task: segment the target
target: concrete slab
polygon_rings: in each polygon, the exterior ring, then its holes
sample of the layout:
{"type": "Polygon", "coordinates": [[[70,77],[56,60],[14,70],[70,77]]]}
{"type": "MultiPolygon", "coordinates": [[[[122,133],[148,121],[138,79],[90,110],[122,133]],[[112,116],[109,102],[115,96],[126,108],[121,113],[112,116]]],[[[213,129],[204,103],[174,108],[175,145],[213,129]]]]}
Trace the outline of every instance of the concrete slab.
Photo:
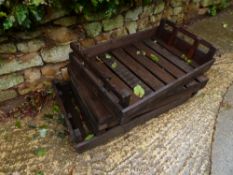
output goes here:
{"type": "Polygon", "coordinates": [[[212,174],[215,175],[232,175],[233,173],[233,86],[231,86],[226,94],[226,95],[222,103],[220,110],[220,112],[217,119],[216,128],[213,145],[212,156],[212,174]]]}

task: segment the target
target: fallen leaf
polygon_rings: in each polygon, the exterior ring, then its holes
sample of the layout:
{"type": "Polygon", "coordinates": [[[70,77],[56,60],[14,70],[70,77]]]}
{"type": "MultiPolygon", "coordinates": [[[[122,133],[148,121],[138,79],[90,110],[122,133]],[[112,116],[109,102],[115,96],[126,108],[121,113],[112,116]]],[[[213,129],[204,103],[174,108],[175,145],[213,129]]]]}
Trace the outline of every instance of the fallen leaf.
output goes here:
{"type": "Polygon", "coordinates": [[[15,125],[16,128],[21,128],[21,121],[20,120],[16,120],[15,125]]]}
{"type": "Polygon", "coordinates": [[[152,61],[157,62],[160,60],[159,57],[153,54],[151,54],[150,57],[152,60],[152,61]]]}
{"type": "Polygon", "coordinates": [[[113,57],[109,54],[105,54],[105,58],[107,59],[111,59],[113,57]]]}
{"type": "Polygon", "coordinates": [[[87,141],[91,140],[94,136],[93,134],[90,134],[86,136],[84,140],[87,141]]]}
{"type": "Polygon", "coordinates": [[[39,130],[40,137],[44,138],[45,137],[46,137],[48,129],[44,128],[40,129],[39,130]]]}
{"type": "Polygon", "coordinates": [[[117,63],[115,62],[111,65],[112,69],[115,69],[117,67],[117,63]]]}
{"type": "Polygon", "coordinates": [[[35,151],[35,155],[39,157],[42,157],[46,155],[46,149],[44,148],[37,148],[35,151]]]}
{"type": "Polygon", "coordinates": [[[223,28],[227,28],[228,26],[228,24],[227,23],[223,23],[223,28]]]}
{"type": "Polygon", "coordinates": [[[141,85],[136,85],[133,90],[135,95],[141,98],[145,95],[145,91],[142,86],[141,88],[141,85]]]}
{"type": "Polygon", "coordinates": [[[142,55],[145,56],[146,56],[146,52],[144,51],[142,51],[142,55]]]}
{"type": "Polygon", "coordinates": [[[43,175],[45,174],[41,171],[39,171],[35,173],[37,174],[35,175],[43,175]]]}

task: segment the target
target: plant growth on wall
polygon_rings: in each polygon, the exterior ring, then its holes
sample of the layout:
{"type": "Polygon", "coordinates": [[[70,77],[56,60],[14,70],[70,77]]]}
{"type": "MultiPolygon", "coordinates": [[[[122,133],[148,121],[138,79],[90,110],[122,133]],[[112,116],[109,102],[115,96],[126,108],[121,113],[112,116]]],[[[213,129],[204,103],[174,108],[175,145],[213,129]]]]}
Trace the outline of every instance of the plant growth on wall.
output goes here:
{"type": "Polygon", "coordinates": [[[46,15],[51,9],[58,10],[62,9],[67,11],[70,13],[81,14],[87,18],[91,15],[96,14],[104,18],[108,18],[117,13],[121,6],[133,6],[141,4],[148,4],[153,0],[0,0],[0,25],[1,25],[0,29],[4,31],[14,28],[19,29],[27,29],[42,23],[46,15]]]}

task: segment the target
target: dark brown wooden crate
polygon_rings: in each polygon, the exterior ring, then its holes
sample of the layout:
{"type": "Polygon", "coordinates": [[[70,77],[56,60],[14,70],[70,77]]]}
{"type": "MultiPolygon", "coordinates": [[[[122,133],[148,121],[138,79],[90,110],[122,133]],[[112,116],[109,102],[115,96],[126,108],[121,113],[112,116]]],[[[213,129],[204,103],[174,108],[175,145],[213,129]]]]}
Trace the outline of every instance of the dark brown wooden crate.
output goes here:
{"type": "MultiPolygon", "coordinates": [[[[182,88],[190,82],[194,80],[199,82],[199,76],[203,74],[214,62],[213,55],[216,51],[212,45],[190,33],[182,28],[178,28],[173,24],[167,21],[162,21],[159,27],[144,32],[140,32],[120,39],[114,40],[86,49],[81,48],[76,42],[71,44],[73,51],[70,56],[71,66],[68,68],[75,72],[79,71],[97,92],[96,94],[101,99],[103,103],[111,108],[113,116],[120,118],[121,122],[127,122],[144,111],[151,110],[151,104],[167,96],[167,94],[178,88],[182,88]],[[133,94],[133,88],[137,85],[142,86],[145,91],[144,98],[139,98],[133,94]],[[159,59],[153,61],[153,57],[159,59]]],[[[77,78],[71,75],[72,82],[77,78]]]]}
{"type": "Polygon", "coordinates": [[[155,117],[164,112],[182,103],[188,99],[194,94],[201,88],[205,85],[208,79],[202,75],[201,79],[204,80],[200,82],[196,81],[192,81],[195,83],[189,83],[191,85],[183,88],[177,89],[172,94],[168,94],[168,96],[153,104],[153,108],[149,111],[143,112],[128,122],[124,124],[120,124],[120,122],[116,125],[103,131],[95,133],[90,123],[89,116],[85,109],[85,106],[82,105],[82,101],[78,96],[74,96],[74,92],[72,90],[72,86],[71,82],[62,82],[64,83],[57,82],[53,84],[56,90],[57,98],[61,107],[62,111],[65,116],[66,122],[70,132],[72,138],[75,143],[75,147],[79,153],[81,152],[99,145],[104,143],[111,138],[118,135],[123,134],[128,131],[135,126],[143,123],[150,119],[150,118],[155,117]],[[95,137],[89,141],[85,141],[84,138],[90,133],[94,133],[95,137]],[[75,110],[78,104],[80,111],[79,115],[75,110]]]}

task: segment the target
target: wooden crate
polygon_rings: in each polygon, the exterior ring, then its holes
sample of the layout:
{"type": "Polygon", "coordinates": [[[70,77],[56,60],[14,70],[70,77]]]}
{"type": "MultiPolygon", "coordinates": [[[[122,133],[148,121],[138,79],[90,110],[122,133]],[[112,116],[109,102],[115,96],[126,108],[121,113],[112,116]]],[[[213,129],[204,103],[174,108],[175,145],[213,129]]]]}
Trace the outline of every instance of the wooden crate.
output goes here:
{"type": "Polygon", "coordinates": [[[208,80],[202,73],[208,70],[214,61],[215,48],[207,42],[201,39],[184,29],[176,27],[172,22],[162,20],[159,27],[127,36],[116,40],[112,40],[86,49],[82,48],[77,42],[70,44],[73,51],[70,55],[70,63],[68,66],[68,72],[70,76],[70,81],[65,83],[53,83],[57,92],[57,98],[65,116],[67,124],[74,141],[76,142],[76,147],[78,151],[82,151],[98,145],[114,136],[124,133],[136,125],[144,122],[182,103],[188,99],[200,89],[204,87],[208,80]],[[134,90],[138,85],[145,93],[140,97],[135,94],[134,90]],[[95,136],[91,141],[85,141],[85,137],[92,132],[95,136]]]}
{"type": "Polygon", "coordinates": [[[154,117],[156,117],[162,113],[167,111],[172,108],[181,104],[187,100],[192,96],[200,89],[204,87],[208,80],[206,77],[202,76],[200,77],[201,81],[196,83],[192,83],[188,86],[184,86],[184,88],[177,89],[174,94],[167,94],[169,95],[158,102],[159,103],[154,104],[154,108],[151,110],[134,117],[130,122],[122,124],[117,123],[111,127],[96,133],[91,123],[89,116],[88,110],[85,110],[86,106],[81,97],[75,95],[72,89],[72,82],[55,82],[54,85],[56,92],[57,96],[57,100],[65,117],[69,132],[76,149],[79,153],[89,149],[107,142],[110,139],[116,136],[123,134],[131,129],[136,126],[145,122],[154,117]],[[95,137],[93,139],[85,141],[85,138],[91,133],[95,133],[95,137]]]}
{"type": "Polygon", "coordinates": [[[175,88],[180,87],[188,83],[191,79],[195,78],[199,81],[197,77],[207,71],[214,62],[214,57],[215,49],[212,45],[190,33],[182,28],[178,28],[168,21],[162,21],[160,26],[147,31],[137,33],[117,40],[114,40],[86,49],[81,48],[76,42],[71,44],[73,51],[70,55],[70,62],[69,71],[72,75],[70,80],[75,81],[77,74],[82,74],[82,78],[89,82],[92,89],[95,89],[96,93],[107,106],[111,108],[112,112],[120,119],[122,123],[128,122],[142,111],[148,111],[152,109],[150,104],[162,99],[167,93],[171,93],[175,88]],[[133,94],[133,90],[136,85],[140,85],[145,90],[145,94],[143,98],[139,98],[133,94]]]}

